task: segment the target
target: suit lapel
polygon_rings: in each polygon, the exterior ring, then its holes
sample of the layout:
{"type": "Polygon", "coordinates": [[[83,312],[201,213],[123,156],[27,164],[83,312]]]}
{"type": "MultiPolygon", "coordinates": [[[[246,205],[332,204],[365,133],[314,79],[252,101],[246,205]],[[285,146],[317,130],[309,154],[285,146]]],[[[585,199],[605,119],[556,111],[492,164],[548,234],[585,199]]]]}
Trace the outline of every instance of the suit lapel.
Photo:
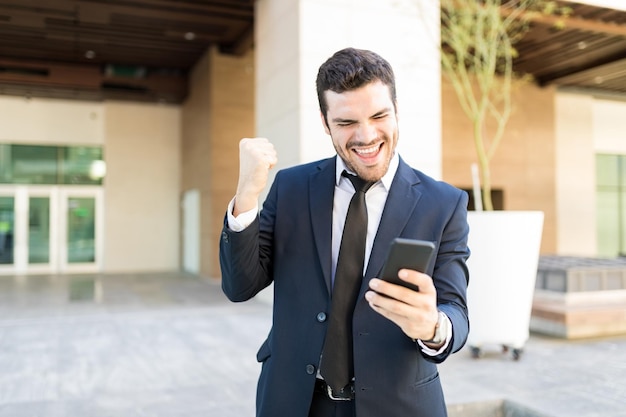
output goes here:
{"type": "Polygon", "coordinates": [[[326,159],[318,166],[318,170],[312,174],[309,179],[310,213],[314,240],[328,293],[330,294],[331,290],[332,251],[331,247],[332,243],[332,219],[333,201],[335,185],[335,158],[326,159]]]}

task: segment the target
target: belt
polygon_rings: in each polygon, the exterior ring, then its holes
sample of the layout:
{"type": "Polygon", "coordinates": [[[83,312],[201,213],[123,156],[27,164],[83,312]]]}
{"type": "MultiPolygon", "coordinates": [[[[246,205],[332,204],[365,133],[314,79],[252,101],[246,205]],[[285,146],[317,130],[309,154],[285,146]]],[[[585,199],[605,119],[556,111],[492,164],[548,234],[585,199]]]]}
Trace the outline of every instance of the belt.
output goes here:
{"type": "Polygon", "coordinates": [[[315,387],[315,391],[321,393],[325,394],[329,399],[336,401],[349,401],[355,399],[355,391],[354,382],[352,381],[345,387],[342,390],[338,391],[333,390],[325,381],[320,379],[316,379],[315,387]]]}

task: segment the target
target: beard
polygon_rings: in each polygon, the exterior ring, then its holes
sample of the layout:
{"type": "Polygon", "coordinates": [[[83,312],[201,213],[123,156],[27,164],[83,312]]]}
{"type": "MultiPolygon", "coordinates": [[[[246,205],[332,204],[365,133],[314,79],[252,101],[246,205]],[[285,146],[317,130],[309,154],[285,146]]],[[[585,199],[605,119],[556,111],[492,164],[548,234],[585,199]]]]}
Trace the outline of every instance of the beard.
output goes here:
{"type": "Polygon", "coordinates": [[[350,141],[343,147],[339,147],[333,139],[333,145],[338,155],[343,161],[348,169],[356,174],[364,180],[374,182],[380,180],[387,172],[392,158],[394,154],[398,138],[398,133],[396,130],[394,139],[384,136],[373,141],[370,143],[382,143],[381,147],[378,152],[383,153],[374,165],[370,165],[364,164],[354,152],[350,148],[355,146],[364,147],[369,145],[366,143],[350,141]]]}

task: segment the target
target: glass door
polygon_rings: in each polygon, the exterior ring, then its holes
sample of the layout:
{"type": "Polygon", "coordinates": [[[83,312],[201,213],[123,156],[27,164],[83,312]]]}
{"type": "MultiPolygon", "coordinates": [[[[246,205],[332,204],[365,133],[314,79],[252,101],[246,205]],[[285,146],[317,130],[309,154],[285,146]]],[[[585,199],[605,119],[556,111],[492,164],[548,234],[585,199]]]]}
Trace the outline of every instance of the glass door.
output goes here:
{"type": "Polygon", "coordinates": [[[50,273],[57,272],[58,262],[58,249],[56,244],[58,233],[58,225],[56,221],[58,214],[58,192],[56,187],[35,186],[17,187],[16,196],[20,204],[21,209],[18,213],[20,244],[19,258],[16,266],[20,272],[31,273],[50,273]]]}
{"type": "Polygon", "coordinates": [[[0,269],[8,269],[12,267],[14,263],[14,241],[15,229],[14,225],[15,209],[15,198],[7,193],[8,194],[0,195],[0,269]]]}
{"type": "Polygon", "coordinates": [[[29,209],[28,214],[28,265],[50,264],[51,260],[51,198],[48,196],[30,196],[28,205],[29,209]]]}
{"type": "Polygon", "coordinates": [[[53,213],[52,209],[53,191],[50,187],[8,186],[0,186],[0,274],[20,274],[34,272],[51,273],[54,261],[51,242],[54,227],[51,222],[53,213]]]}
{"type": "Polygon", "coordinates": [[[102,220],[103,216],[102,189],[98,187],[20,186],[0,186],[0,274],[87,272],[100,271],[102,263],[102,220]]]}
{"type": "Polygon", "coordinates": [[[60,201],[60,225],[60,272],[94,272],[101,270],[102,258],[102,244],[103,214],[102,189],[91,187],[69,187],[61,190],[60,201]]]}

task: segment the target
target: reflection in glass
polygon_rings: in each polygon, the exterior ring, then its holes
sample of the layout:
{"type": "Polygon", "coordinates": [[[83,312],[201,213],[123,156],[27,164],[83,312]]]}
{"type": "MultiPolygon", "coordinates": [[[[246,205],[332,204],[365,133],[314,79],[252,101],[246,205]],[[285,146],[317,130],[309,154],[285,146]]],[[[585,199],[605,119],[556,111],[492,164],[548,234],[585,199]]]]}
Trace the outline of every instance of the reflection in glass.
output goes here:
{"type": "Polygon", "coordinates": [[[94,278],[90,277],[79,277],[70,277],[69,286],[69,301],[91,301],[95,300],[96,296],[96,283],[94,278]]]}
{"type": "Polygon", "coordinates": [[[626,255],[626,155],[609,155],[597,154],[596,159],[596,202],[598,254],[607,257],[622,256],[626,255]]]}
{"type": "Polygon", "coordinates": [[[614,192],[598,191],[596,195],[597,234],[598,238],[597,245],[597,251],[599,256],[606,257],[614,257],[616,254],[616,244],[619,239],[619,228],[617,227],[619,220],[619,216],[616,210],[618,196],[614,192]]]}
{"type": "Polygon", "coordinates": [[[12,169],[12,183],[19,184],[54,184],[58,183],[58,147],[52,146],[11,145],[12,169]]]}
{"type": "Polygon", "coordinates": [[[104,176],[103,168],[98,168],[104,164],[102,157],[102,148],[98,147],[64,147],[63,152],[62,168],[63,176],[62,184],[92,184],[97,185],[102,184],[102,179],[104,176]]]}
{"type": "Polygon", "coordinates": [[[9,184],[34,184],[101,185],[106,172],[105,162],[103,158],[103,149],[99,146],[47,146],[0,144],[0,183],[9,184]]]}
{"type": "Polygon", "coordinates": [[[14,197],[0,197],[0,264],[14,264],[14,197]]]}
{"type": "Polygon", "coordinates": [[[12,158],[11,153],[11,146],[7,144],[0,144],[0,183],[12,183],[12,175],[11,162],[12,158]]]}
{"type": "Polygon", "coordinates": [[[50,263],[50,199],[46,197],[31,197],[29,200],[29,209],[28,258],[29,264],[46,263],[50,263]]]}
{"type": "Polygon", "coordinates": [[[95,198],[68,198],[68,227],[67,234],[68,238],[67,245],[68,249],[67,260],[68,263],[90,263],[95,262],[95,198]]]}

